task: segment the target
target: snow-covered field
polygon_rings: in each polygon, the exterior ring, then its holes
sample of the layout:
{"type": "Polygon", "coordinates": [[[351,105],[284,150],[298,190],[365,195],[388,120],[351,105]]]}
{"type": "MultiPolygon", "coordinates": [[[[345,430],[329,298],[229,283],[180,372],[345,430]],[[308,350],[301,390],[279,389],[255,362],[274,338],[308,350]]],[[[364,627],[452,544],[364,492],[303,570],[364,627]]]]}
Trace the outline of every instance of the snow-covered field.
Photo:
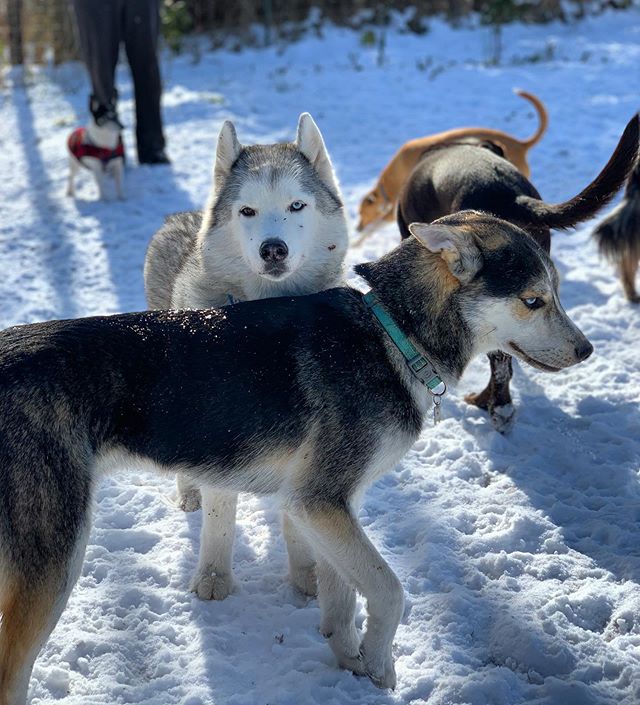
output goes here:
{"type": "MultiPolygon", "coordinates": [[[[369,491],[360,515],[367,532],[402,580],[408,606],[395,640],[399,687],[391,694],[338,669],[319,629],[319,605],[294,593],[286,579],[286,558],[276,510],[265,500],[246,498],[241,505],[235,560],[237,591],[222,603],[203,603],[187,590],[198,552],[200,513],[185,515],[172,505],[173,479],[124,470],[102,481],[84,569],[63,616],[37,662],[31,688],[32,704],[270,705],[414,703],[488,705],[595,705],[640,703],[640,311],[625,302],[613,271],[598,260],[588,224],[572,234],[555,234],[551,251],[563,277],[562,296],[566,308],[597,349],[587,363],[553,376],[517,365],[513,385],[520,414],[511,435],[496,435],[484,414],[463,404],[463,393],[481,388],[489,371],[485,360],[476,361],[444,405],[445,419],[436,429],[428,428],[403,462],[369,491]]],[[[504,67],[484,67],[485,31],[453,30],[435,22],[425,37],[389,34],[385,65],[377,67],[374,50],[361,47],[358,34],[334,29],[283,50],[205,53],[196,64],[190,55],[164,61],[166,124],[173,167],[139,168],[128,129],[127,202],[98,203],[92,178],[84,173],[76,202],[65,198],[67,132],[86,119],[87,82],[81,65],[32,74],[25,89],[0,86],[0,325],[144,308],[142,266],[146,244],[166,213],[201,206],[206,199],[217,131],[224,119],[232,118],[244,143],[291,139],[299,112],[310,110],[323,131],[353,216],[359,199],[396,148],[408,138],[466,124],[488,125],[526,136],[534,130],[532,110],[510,92],[514,85],[533,91],[546,102],[550,115],[549,133],[531,153],[532,179],[547,200],[563,200],[580,191],[606,162],[627,119],[639,108],[640,14],[636,8],[569,26],[513,27],[506,31],[504,67]]],[[[398,243],[391,225],[348,255],[350,263],[377,257],[398,243]]],[[[122,120],[133,127],[132,88],[126,68],[119,68],[122,120]]]]}

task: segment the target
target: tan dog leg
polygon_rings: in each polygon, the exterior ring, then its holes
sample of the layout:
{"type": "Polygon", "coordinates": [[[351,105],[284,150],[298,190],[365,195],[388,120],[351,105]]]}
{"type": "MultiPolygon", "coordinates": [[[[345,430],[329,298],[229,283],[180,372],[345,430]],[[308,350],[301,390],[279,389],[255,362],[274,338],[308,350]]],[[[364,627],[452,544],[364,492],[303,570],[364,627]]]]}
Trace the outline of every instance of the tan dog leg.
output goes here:
{"type": "Polygon", "coordinates": [[[335,570],[327,561],[322,559],[318,561],[318,594],[322,617],[320,628],[321,633],[328,639],[331,647],[338,660],[340,667],[348,669],[360,660],[360,638],[354,622],[356,603],[356,592],[335,570]]]}
{"type": "MultiPolygon", "coordinates": [[[[391,648],[394,636],[403,613],[404,603],[403,589],[398,579],[366,536],[357,519],[342,508],[331,507],[324,511],[315,509],[295,513],[295,521],[303,527],[312,544],[336,572],[332,578],[324,574],[320,580],[323,608],[327,616],[322,618],[324,627],[335,624],[334,614],[346,616],[350,598],[335,576],[341,576],[345,582],[359,591],[367,599],[368,621],[357,658],[350,652],[337,654],[342,666],[360,675],[366,675],[380,688],[395,688],[396,678],[391,648]],[[324,586],[339,586],[335,592],[328,592],[324,586]]],[[[341,642],[350,650],[352,638],[342,636],[333,640],[332,647],[336,650],[341,642]]]]}
{"type": "Polygon", "coordinates": [[[283,511],[282,518],[282,526],[288,554],[290,577],[292,584],[305,595],[313,597],[317,594],[316,559],[313,551],[304,537],[287,513],[283,511]]]}
{"type": "Polygon", "coordinates": [[[637,292],[635,286],[635,278],[638,267],[638,259],[629,253],[627,253],[622,260],[620,266],[621,278],[623,289],[628,300],[633,303],[640,303],[640,297],[637,292]]]}

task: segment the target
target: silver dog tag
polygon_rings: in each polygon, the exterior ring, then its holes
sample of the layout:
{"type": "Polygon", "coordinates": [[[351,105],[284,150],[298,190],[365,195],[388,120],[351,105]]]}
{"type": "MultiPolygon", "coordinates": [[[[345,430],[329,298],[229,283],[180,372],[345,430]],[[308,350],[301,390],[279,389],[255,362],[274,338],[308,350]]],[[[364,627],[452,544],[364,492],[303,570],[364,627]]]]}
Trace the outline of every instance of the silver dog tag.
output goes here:
{"type": "Polygon", "coordinates": [[[441,395],[433,395],[433,416],[434,426],[438,424],[441,420],[441,395]]]}

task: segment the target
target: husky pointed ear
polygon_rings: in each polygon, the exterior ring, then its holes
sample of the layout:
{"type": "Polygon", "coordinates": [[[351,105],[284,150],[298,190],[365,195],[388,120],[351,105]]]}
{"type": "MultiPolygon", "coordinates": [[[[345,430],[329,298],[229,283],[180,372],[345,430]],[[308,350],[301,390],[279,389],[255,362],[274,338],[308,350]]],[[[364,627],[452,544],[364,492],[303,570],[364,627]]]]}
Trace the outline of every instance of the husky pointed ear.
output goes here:
{"type": "Polygon", "coordinates": [[[240,154],[242,147],[237,138],[235,127],[231,121],[225,121],[220,131],[217,144],[215,165],[214,168],[214,181],[216,188],[220,187],[228,175],[234,163],[240,154]]]}
{"type": "Polygon", "coordinates": [[[469,283],[482,267],[482,255],[475,242],[471,233],[466,229],[450,225],[436,223],[431,224],[419,223],[413,223],[409,225],[409,230],[414,237],[431,252],[440,254],[447,264],[450,271],[461,283],[469,283]]]}
{"type": "Polygon", "coordinates": [[[302,113],[299,118],[295,144],[298,150],[306,157],[316,170],[323,182],[333,188],[337,188],[337,182],[330,159],[325,146],[323,138],[319,129],[309,113],[302,113]]]}

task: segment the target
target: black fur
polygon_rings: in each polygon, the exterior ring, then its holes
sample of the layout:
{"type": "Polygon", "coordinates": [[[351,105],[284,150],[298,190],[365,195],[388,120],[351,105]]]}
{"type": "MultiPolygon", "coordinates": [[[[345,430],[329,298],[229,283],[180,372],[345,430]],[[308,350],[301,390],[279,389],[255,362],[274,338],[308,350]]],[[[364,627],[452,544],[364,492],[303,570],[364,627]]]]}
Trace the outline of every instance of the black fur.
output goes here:
{"type": "MultiPolygon", "coordinates": [[[[275,453],[294,450],[309,431],[309,420],[322,418],[324,433],[320,453],[322,493],[311,493],[337,505],[346,501],[353,482],[354,462],[361,469],[376,442],[372,416],[411,434],[418,434],[422,420],[401,380],[385,364],[384,334],[356,291],[344,288],[302,297],[251,301],[221,310],[141,313],[34,324],[10,329],[0,334],[0,510],[2,543],[14,565],[26,565],[19,555],[32,556],[28,562],[36,577],[44,561],[58,562],[70,549],[90,498],[89,474],[81,469],[93,453],[121,448],[153,460],[162,467],[189,466],[191,475],[224,477],[225,469],[249,465],[253,450],[268,447],[275,453]],[[13,465],[26,464],[32,469],[27,485],[17,485],[13,465]],[[52,543],[50,529],[57,535],[52,543]]],[[[268,492],[270,488],[258,478],[253,491],[268,492]]]]}
{"type": "Polygon", "coordinates": [[[521,226],[548,251],[550,247],[550,228],[569,228],[591,217],[611,200],[629,174],[638,151],[638,117],[634,116],[628,124],[610,160],[593,182],[574,198],[561,204],[546,204],[535,188],[510,162],[488,149],[482,149],[483,143],[478,140],[476,144],[451,144],[427,151],[410,176],[401,194],[398,209],[398,223],[403,239],[409,236],[408,225],[412,222],[431,222],[440,217],[465,209],[481,210],[521,226]]]}

